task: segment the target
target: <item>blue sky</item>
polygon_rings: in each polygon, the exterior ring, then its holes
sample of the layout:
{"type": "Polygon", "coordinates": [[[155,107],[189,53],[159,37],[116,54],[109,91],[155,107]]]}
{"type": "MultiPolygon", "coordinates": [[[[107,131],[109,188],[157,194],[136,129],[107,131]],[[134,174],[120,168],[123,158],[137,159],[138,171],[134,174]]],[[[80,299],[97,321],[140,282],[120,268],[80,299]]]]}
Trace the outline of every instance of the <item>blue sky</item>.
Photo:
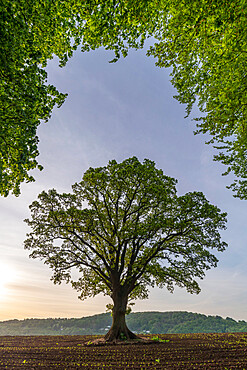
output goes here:
{"type": "Polygon", "coordinates": [[[179,104],[173,97],[176,93],[169,80],[169,71],[155,67],[154,58],[147,58],[144,51],[132,51],[128,57],[114,64],[107,63],[113,57],[112,53],[101,50],[83,54],[78,50],[65,68],[59,68],[56,60],[51,61],[48,66],[49,82],[53,84],[62,92],[70,94],[61,108],[55,109],[48,123],[39,125],[38,133],[40,140],[39,148],[40,152],[39,161],[44,167],[43,172],[33,171],[37,182],[23,185],[21,196],[17,198],[12,196],[0,199],[0,245],[1,251],[0,272],[0,320],[16,318],[41,317],[79,317],[105,312],[105,305],[110,302],[110,298],[100,296],[83,301],[78,300],[77,293],[68,285],[54,286],[50,280],[51,272],[41,261],[28,259],[28,252],[23,249],[23,242],[29,229],[23,220],[29,216],[28,206],[42,190],[54,188],[61,192],[70,192],[72,184],[81,179],[83,173],[90,167],[104,166],[113,158],[119,162],[134,155],[142,161],[144,157],[153,160],[167,175],[178,179],[178,194],[196,190],[203,192],[209,201],[228,213],[227,231],[222,232],[222,237],[229,245],[227,251],[217,254],[219,261],[218,267],[207,272],[206,276],[200,284],[202,290],[199,295],[192,295],[179,288],[172,294],[163,289],[152,289],[148,300],[135,302],[134,311],[173,311],[182,310],[247,320],[247,274],[246,270],[247,256],[246,202],[233,198],[232,193],[225,188],[232,180],[231,176],[221,177],[224,168],[221,164],[212,161],[214,150],[203,142],[209,137],[200,135],[194,136],[195,123],[191,121],[192,117],[199,114],[196,108],[190,118],[185,119],[185,106],[179,104]]]}

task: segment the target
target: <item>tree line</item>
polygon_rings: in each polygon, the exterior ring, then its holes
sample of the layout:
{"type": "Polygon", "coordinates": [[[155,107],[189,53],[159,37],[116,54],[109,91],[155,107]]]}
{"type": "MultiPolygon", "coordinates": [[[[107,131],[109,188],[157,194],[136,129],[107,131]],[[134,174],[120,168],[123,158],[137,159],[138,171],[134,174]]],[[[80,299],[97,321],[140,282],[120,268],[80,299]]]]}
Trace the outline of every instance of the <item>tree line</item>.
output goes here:
{"type": "MultiPolygon", "coordinates": [[[[174,312],[144,312],[130,313],[127,317],[126,321],[130,329],[137,333],[157,334],[196,333],[208,333],[213,332],[217,333],[240,332],[247,332],[247,322],[242,320],[238,321],[228,317],[225,319],[219,316],[209,316],[201,314],[183,311],[176,311],[174,312]]],[[[0,322],[0,335],[91,335],[97,335],[104,334],[110,327],[112,319],[110,313],[105,313],[81,318],[73,318],[69,319],[61,318],[12,320],[0,322]]]]}

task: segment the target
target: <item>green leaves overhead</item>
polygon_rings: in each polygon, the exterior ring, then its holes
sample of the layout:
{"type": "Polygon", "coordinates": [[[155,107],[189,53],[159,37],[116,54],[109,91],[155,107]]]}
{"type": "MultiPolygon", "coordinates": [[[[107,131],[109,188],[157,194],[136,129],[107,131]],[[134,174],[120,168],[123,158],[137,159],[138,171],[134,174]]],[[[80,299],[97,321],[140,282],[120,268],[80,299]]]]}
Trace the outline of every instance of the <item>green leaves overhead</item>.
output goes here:
{"type": "Polygon", "coordinates": [[[142,47],[145,38],[151,35],[154,31],[157,18],[155,9],[150,1],[140,2],[136,1],[118,2],[110,0],[106,1],[86,1],[82,2],[68,1],[56,1],[44,0],[40,1],[12,0],[1,0],[0,5],[1,16],[0,21],[1,40],[0,49],[0,194],[6,196],[12,191],[17,196],[20,192],[20,184],[24,181],[31,181],[35,179],[28,173],[32,169],[37,168],[42,169],[36,159],[38,155],[38,139],[36,133],[38,125],[43,121],[47,121],[51,114],[54,105],[61,106],[66,96],[58,92],[54,86],[47,85],[46,74],[43,68],[54,55],[58,56],[60,60],[60,66],[64,66],[80,43],[83,52],[103,46],[107,49],[115,50],[116,56],[127,55],[128,46],[133,47],[142,47]]]}
{"type": "Polygon", "coordinates": [[[217,266],[217,258],[209,249],[223,251],[227,244],[221,240],[219,230],[225,228],[226,214],[221,212],[217,207],[210,204],[201,192],[192,192],[178,197],[176,193],[176,180],[165,175],[162,170],[156,169],[155,163],[147,159],[141,163],[134,157],[121,162],[111,161],[107,166],[98,168],[89,168],[85,173],[81,182],[72,186],[73,194],[58,194],[55,189],[40,193],[37,201],[31,203],[31,219],[26,221],[32,230],[25,242],[25,247],[31,251],[30,257],[42,259],[54,272],[52,279],[56,284],[64,280],[71,283],[73,287],[79,291],[81,299],[101,293],[112,296],[115,291],[123,291],[130,298],[148,298],[148,287],[156,285],[160,287],[166,286],[171,292],[175,285],[186,288],[190,293],[197,293],[201,290],[195,278],[203,278],[206,269],[217,266]],[[76,281],[71,275],[75,267],[80,275],[76,281]]]}
{"type": "Polygon", "coordinates": [[[36,134],[37,128],[41,121],[47,121],[55,104],[59,106],[63,103],[66,95],[59,93],[54,86],[46,84],[47,73],[41,67],[51,55],[52,51],[49,47],[49,36],[53,31],[48,31],[49,19],[51,14],[46,15],[46,30],[39,26],[47,10],[48,2],[41,11],[41,2],[19,1],[1,1],[0,8],[1,49],[0,56],[0,125],[0,194],[6,196],[12,191],[17,196],[20,192],[20,184],[24,181],[34,181],[33,177],[29,175],[29,170],[36,168],[43,169],[36,161],[38,154],[38,138],[36,134]]]}
{"type": "Polygon", "coordinates": [[[215,160],[219,161],[228,166],[226,174],[232,171],[239,179],[231,187],[240,198],[246,198],[246,184],[247,170],[246,162],[247,158],[246,103],[247,99],[246,84],[246,57],[247,47],[246,14],[247,4],[245,0],[236,2],[232,1],[211,1],[206,0],[189,2],[170,1],[169,13],[170,17],[166,19],[164,27],[157,35],[158,41],[147,54],[157,57],[156,65],[160,67],[172,66],[171,81],[179,93],[176,97],[178,101],[187,105],[187,115],[189,115],[195,102],[196,102],[203,116],[196,119],[198,128],[197,133],[209,133],[212,138],[209,142],[219,149],[219,154],[215,155],[215,160]]]}
{"type": "Polygon", "coordinates": [[[49,118],[54,105],[61,106],[66,96],[60,93],[52,86],[47,86],[44,68],[48,60],[57,54],[63,67],[80,44],[82,52],[102,47],[115,53],[112,61],[117,61],[121,55],[126,56],[130,48],[142,48],[146,39],[152,37],[154,42],[147,54],[155,56],[157,67],[172,67],[171,80],[178,93],[176,97],[179,102],[186,104],[187,115],[191,113],[194,104],[197,104],[203,116],[197,118],[197,133],[208,133],[212,136],[210,142],[220,150],[214,158],[227,166],[226,173],[233,172],[238,178],[231,187],[240,198],[246,199],[247,170],[246,91],[246,47],[247,43],[246,20],[247,5],[246,0],[235,1],[223,0],[199,0],[189,1],[167,0],[139,0],[71,1],[50,1],[2,0],[0,4],[1,17],[0,22],[1,35],[0,72],[1,76],[0,89],[1,104],[0,109],[1,128],[0,135],[0,193],[5,196],[11,191],[18,195],[20,182],[34,180],[27,172],[38,166],[36,159],[38,155],[36,129],[40,122],[49,118]]]}
{"type": "Polygon", "coordinates": [[[129,48],[141,48],[148,37],[152,36],[155,44],[149,48],[147,55],[153,55],[156,59],[156,65],[160,67],[172,67],[171,80],[178,93],[176,99],[187,106],[186,113],[190,114],[196,102],[203,116],[197,118],[197,133],[208,133],[212,136],[209,142],[220,151],[213,158],[227,166],[226,174],[232,171],[238,179],[230,186],[238,197],[247,199],[247,148],[246,105],[247,98],[246,87],[246,61],[247,43],[246,20],[247,4],[246,0],[237,1],[199,0],[193,1],[163,0],[155,2],[145,0],[137,2],[121,1],[114,5],[114,10],[108,1],[106,7],[99,6],[98,11],[94,13],[94,28],[88,21],[83,43],[82,50],[89,50],[101,46],[115,51],[115,62],[121,55],[126,56],[129,48]],[[102,37],[93,38],[89,36],[96,28],[102,37]],[[104,27],[104,19],[110,20],[104,27]],[[108,6],[108,12],[104,13],[108,6]]]}

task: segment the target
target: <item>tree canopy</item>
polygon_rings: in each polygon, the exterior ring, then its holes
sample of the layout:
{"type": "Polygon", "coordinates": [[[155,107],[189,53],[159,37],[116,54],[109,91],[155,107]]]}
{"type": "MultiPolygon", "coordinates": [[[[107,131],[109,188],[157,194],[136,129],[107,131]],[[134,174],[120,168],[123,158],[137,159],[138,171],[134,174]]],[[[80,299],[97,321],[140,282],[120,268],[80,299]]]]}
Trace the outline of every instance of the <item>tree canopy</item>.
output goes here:
{"type": "Polygon", "coordinates": [[[193,1],[161,0],[154,1],[148,0],[103,0],[76,2],[71,0],[55,2],[46,1],[2,0],[0,6],[2,16],[0,20],[1,34],[1,82],[0,86],[1,100],[0,116],[1,120],[1,144],[0,153],[1,165],[0,192],[5,196],[11,190],[18,195],[20,182],[32,179],[27,171],[38,166],[36,159],[38,155],[36,129],[41,120],[47,120],[55,104],[61,105],[66,95],[58,92],[54,86],[47,86],[44,66],[55,54],[59,57],[61,67],[73,55],[73,51],[80,45],[83,52],[103,47],[116,53],[112,61],[117,61],[121,55],[127,56],[129,48],[142,48],[146,39],[152,37],[154,42],[147,54],[156,57],[158,67],[172,67],[172,82],[178,92],[177,99],[187,105],[187,115],[191,112],[193,105],[198,104],[203,116],[198,118],[198,132],[211,134],[211,142],[220,150],[214,158],[227,166],[226,174],[231,171],[239,178],[231,187],[240,198],[247,198],[247,173],[246,106],[246,24],[247,0],[234,1],[226,0],[197,0],[193,1]]]}
{"type": "Polygon", "coordinates": [[[38,155],[38,138],[35,131],[42,120],[47,121],[55,104],[60,106],[64,100],[65,95],[58,92],[55,87],[46,83],[47,75],[42,65],[45,66],[47,58],[51,57],[49,47],[51,41],[47,38],[53,31],[51,27],[52,17],[48,14],[43,20],[47,6],[43,8],[40,1],[3,1],[0,4],[1,15],[0,19],[1,41],[0,64],[0,163],[0,194],[6,196],[12,191],[17,196],[20,192],[20,184],[24,181],[34,181],[33,177],[29,175],[29,170],[36,168],[42,169],[36,159],[38,155]]]}
{"type": "Polygon", "coordinates": [[[115,51],[115,57],[112,61],[117,61],[121,55],[126,56],[130,47],[141,48],[148,37],[153,37],[154,43],[147,52],[148,56],[153,56],[157,59],[156,65],[160,67],[172,67],[171,81],[179,94],[174,97],[181,103],[186,104],[187,117],[191,112],[193,107],[196,103],[203,115],[196,118],[197,124],[197,129],[195,133],[207,133],[211,135],[209,142],[220,151],[213,158],[227,166],[226,174],[232,171],[238,179],[229,187],[234,191],[234,195],[247,200],[247,129],[246,125],[247,109],[246,75],[247,71],[246,57],[247,47],[246,17],[247,13],[247,0],[242,0],[237,2],[228,0],[205,0],[185,1],[171,0],[149,1],[143,0],[131,6],[129,1],[109,2],[116,5],[113,10],[108,2],[104,8],[100,6],[92,19],[95,19],[90,31],[98,29],[101,36],[83,39],[83,50],[89,50],[101,46],[115,51]],[[106,18],[112,20],[108,24],[103,22],[106,18]],[[112,33],[105,35],[110,28],[112,33]]]}
{"type": "Polygon", "coordinates": [[[208,143],[213,143],[215,148],[219,149],[219,153],[213,158],[228,166],[225,175],[231,171],[239,178],[230,186],[240,198],[247,198],[247,128],[246,124],[247,116],[247,91],[246,87],[247,69],[246,57],[247,47],[246,17],[247,13],[247,0],[235,1],[224,0],[182,1],[170,1],[168,16],[165,20],[163,26],[156,35],[158,41],[150,49],[147,55],[154,55],[157,59],[156,65],[160,67],[172,67],[171,81],[179,93],[176,97],[178,101],[187,105],[188,116],[196,102],[203,116],[196,119],[198,129],[195,133],[208,133],[212,136],[208,143]]]}
{"type": "Polygon", "coordinates": [[[223,251],[227,244],[221,240],[220,230],[225,229],[226,213],[221,213],[217,207],[209,203],[201,192],[190,192],[178,197],[176,193],[176,180],[163,174],[162,170],[156,169],[155,163],[147,159],[142,163],[134,157],[118,163],[114,160],[104,167],[90,168],[84,173],[82,181],[72,186],[73,193],[60,194],[54,189],[42,192],[30,206],[31,212],[31,220],[25,220],[32,229],[25,242],[25,248],[31,250],[30,258],[39,258],[53,270],[52,280],[56,283],[69,282],[80,294],[79,298],[83,299],[102,293],[112,298],[113,325],[107,336],[108,341],[123,335],[131,338],[135,335],[129,331],[125,323],[125,317],[128,301],[137,298],[143,299],[148,297],[148,288],[156,285],[161,288],[165,287],[172,292],[175,285],[186,288],[189,293],[199,293],[200,289],[196,279],[204,277],[206,270],[217,265],[218,259],[209,250],[223,251]],[[72,274],[73,269],[77,269],[79,276],[76,280],[72,274]]]}
{"type": "MultiPolygon", "coordinates": [[[[21,0],[1,0],[0,5],[0,30],[1,34],[0,55],[0,194],[6,196],[12,191],[17,196],[20,192],[20,184],[24,181],[35,181],[28,171],[35,168],[43,169],[37,162],[38,150],[38,138],[36,133],[38,125],[43,121],[48,120],[55,105],[60,106],[64,101],[66,94],[59,93],[55,87],[47,84],[47,75],[45,68],[47,61],[55,55],[60,59],[60,66],[64,66],[78,46],[82,42],[82,51],[89,50],[89,46],[94,49],[102,45],[115,49],[118,56],[118,47],[124,55],[123,39],[128,38],[131,47],[139,45],[136,39],[142,32],[146,33],[144,25],[131,26],[130,29],[141,27],[142,31],[135,32],[135,37],[129,34],[129,25],[127,30],[121,31],[121,37],[118,33],[120,28],[127,29],[123,25],[132,21],[134,16],[140,12],[139,8],[147,8],[141,2],[140,7],[137,2],[129,3],[127,7],[117,4],[113,1],[94,1],[76,2],[72,0],[52,2],[48,0],[35,0],[31,1],[21,0]],[[131,9],[134,14],[128,13],[131,9]]],[[[153,13],[149,13],[149,21],[151,22],[153,13]]]]}

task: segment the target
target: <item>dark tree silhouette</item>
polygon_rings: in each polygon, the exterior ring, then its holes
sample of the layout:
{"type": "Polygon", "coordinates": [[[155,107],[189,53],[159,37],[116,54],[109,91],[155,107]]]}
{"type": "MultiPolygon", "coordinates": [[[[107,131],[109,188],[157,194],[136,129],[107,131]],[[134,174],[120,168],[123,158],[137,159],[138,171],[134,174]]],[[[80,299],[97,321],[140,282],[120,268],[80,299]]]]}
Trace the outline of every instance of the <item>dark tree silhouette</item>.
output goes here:
{"type": "Polygon", "coordinates": [[[227,244],[221,241],[219,230],[225,228],[226,214],[221,212],[216,206],[210,204],[201,192],[191,192],[181,196],[176,195],[176,180],[163,174],[162,170],[156,169],[154,162],[145,159],[143,164],[134,157],[121,162],[112,161],[105,167],[87,169],[81,182],[72,186],[73,194],[58,194],[55,189],[40,193],[38,200],[31,204],[31,219],[26,221],[32,230],[25,242],[25,248],[32,250],[30,257],[43,259],[54,271],[53,279],[54,283],[71,282],[73,287],[79,291],[81,299],[102,293],[111,297],[113,302],[112,311],[113,320],[111,330],[105,335],[108,341],[124,337],[131,339],[137,336],[126,327],[125,316],[129,299],[148,298],[148,288],[156,285],[161,288],[165,286],[172,292],[175,284],[186,288],[189,293],[199,293],[200,289],[195,278],[203,278],[205,270],[217,265],[218,259],[208,250],[215,249],[222,252],[227,244]],[[75,267],[81,275],[76,282],[70,273],[75,267]]]}

